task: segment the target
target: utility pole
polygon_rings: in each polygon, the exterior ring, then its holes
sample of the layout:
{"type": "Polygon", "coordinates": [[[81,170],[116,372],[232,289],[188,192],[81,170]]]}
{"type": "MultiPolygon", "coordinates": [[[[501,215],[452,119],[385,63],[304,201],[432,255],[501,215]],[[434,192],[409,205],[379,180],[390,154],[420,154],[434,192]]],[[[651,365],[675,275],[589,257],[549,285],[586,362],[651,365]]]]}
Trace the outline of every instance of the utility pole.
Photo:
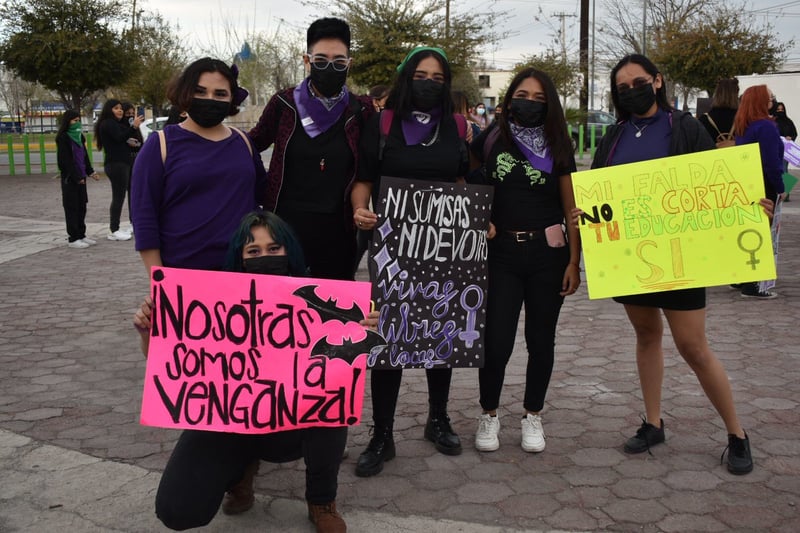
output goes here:
{"type": "Polygon", "coordinates": [[[647,26],[647,0],[643,0],[643,8],[642,31],[642,55],[646,55],[647,43],[646,24],[647,26]]]}
{"type": "Polygon", "coordinates": [[[581,111],[588,112],[589,65],[588,56],[588,22],[589,0],[581,0],[580,4],[579,41],[579,48],[580,52],[579,63],[580,70],[582,77],[582,83],[579,98],[579,106],[581,111]]]}
{"type": "Polygon", "coordinates": [[[445,39],[449,39],[450,31],[450,0],[446,0],[445,26],[445,39]]]}
{"type": "Polygon", "coordinates": [[[565,36],[566,32],[565,19],[569,17],[575,17],[575,15],[562,12],[553,15],[553,17],[560,19],[560,37],[562,53],[562,60],[565,64],[567,59],[566,48],[566,38],[565,36]]]}
{"type": "Polygon", "coordinates": [[[591,56],[590,95],[590,109],[595,109],[594,103],[596,58],[595,53],[595,10],[596,0],[592,0],[592,25],[591,48],[591,56]]]}

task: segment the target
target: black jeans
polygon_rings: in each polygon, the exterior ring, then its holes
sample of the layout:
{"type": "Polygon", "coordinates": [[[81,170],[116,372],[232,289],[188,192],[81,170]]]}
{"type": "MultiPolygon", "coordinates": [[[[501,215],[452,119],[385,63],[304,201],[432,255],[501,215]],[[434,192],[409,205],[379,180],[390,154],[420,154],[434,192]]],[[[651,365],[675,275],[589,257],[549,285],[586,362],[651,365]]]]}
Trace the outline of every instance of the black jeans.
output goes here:
{"type": "Polygon", "coordinates": [[[489,244],[489,274],[485,360],[483,369],[479,369],[480,403],[483,410],[490,411],[498,408],[506,367],[513,350],[521,306],[525,303],[525,336],[528,353],[524,406],[526,410],[537,412],[543,408],[554,362],[554,342],[557,322],[563,299],[559,294],[565,269],[569,261],[569,247],[550,248],[543,237],[530,241],[518,243],[508,233],[500,232],[489,244]]]}
{"type": "Polygon", "coordinates": [[[111,183],[112,191],[112,200],[110,206],[110,230],[112,233],[119,230],[122,208],[129,190],[131,168],[129,163],[113,162],[105,165],[104,169],[111,183]]]}
{"type": "MultiPolygon", "coordinates": [[[[373,411],[373,421],[377,427],[392,428],[394,419],[402,376],[403,369],[374,369],[371,375],[371,392],[373,411]]],[[[429,406],[432,411],[446,411],[452,375],[452,369],[440,369],[426,370],[429,406]]]]}
{"type": "Polygon", "coordinates": [[[86,230],[85,220],[88,200],[86,183],[80,184],[62,181],[62,203],[65,214],[66,226],[69,242],[73,242],[84,238],[86,230]]]}
{"type": "Polygon", "coordinates": [[[253,435],[187,430],[182,433],[163,473],[156,497],[156,515],[168,527],[177,531],[207,525],[216,514],[226,491],[240,481],[247,465],[258,459],[269,462],[282,463],[304,458],[306,466],[306,501],[320,506],[336,500],[338,473],[347,439],[347,427],[335,428],[310,428],[259,435],[253,435]]]}

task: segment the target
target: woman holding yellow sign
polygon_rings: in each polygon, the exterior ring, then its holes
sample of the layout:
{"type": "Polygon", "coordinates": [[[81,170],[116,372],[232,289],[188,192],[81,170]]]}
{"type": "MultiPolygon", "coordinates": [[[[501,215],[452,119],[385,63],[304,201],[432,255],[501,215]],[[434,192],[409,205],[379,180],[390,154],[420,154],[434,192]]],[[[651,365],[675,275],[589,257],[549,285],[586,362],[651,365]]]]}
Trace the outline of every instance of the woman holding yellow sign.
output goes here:
{"type": "MultiPolygon", "coordinates": [[[[664,373],[662,309],[678,351],[696,374],[707,396],[724,421],[728,435],[728,470],[734,474],[746,474],[753,469],[749,440],[738,419],[727,374],[708,344],[705,332],[705,288],[686,289],[613,298],[623,305],[636,335],[636,358],[646,415],[639,429],[624,445],[625,453],[642,453],[665,441],[664,423],[661,417],[661,392],[664,373]]],[[[674,110],[668,103],[663,75],[646,56],[634,54],[621,59],[611,72],[611,96],[621,122],[609,128],[599,145],[591,168],[613,166],[712,149],[716,146],[702,125],[688,113],[674,110]]]]}

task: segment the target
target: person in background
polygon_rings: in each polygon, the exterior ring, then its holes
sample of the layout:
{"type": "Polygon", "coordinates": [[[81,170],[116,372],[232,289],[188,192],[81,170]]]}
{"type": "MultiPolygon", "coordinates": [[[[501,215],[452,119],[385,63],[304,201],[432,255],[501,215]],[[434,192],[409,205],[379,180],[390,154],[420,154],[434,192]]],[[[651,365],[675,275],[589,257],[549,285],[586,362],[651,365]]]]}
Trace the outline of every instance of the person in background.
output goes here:
{"type": "Polygon", "coordinates": [[[475,104],[473,112],[469,118],[478,125],[481,130],[485,129],[489,123],[485,105],[483,102],[479,102],[475,104]]]}
{"type": "Polygon", "coordinates": [[[323,18],[312,22],[307,31],[307,52],[302,56],[307,76],[298,86],[276,93],[268,102],[258,122],[248,134],[259,152],[273,146],[264,208],[276,213],[294,229],[302,245],[306,262],[316,278],[353,280],[356,251],[356,238],[349,195],[359,166],[359,142],[364,122],[375,112],[371,99],[352,94],[345,84],[350,66],[350,28],[345,21],[334,18],[323,18]]]}
{"type": "Polygon", "coordinates": [[[733,141],[733,130],[734,118],[739,105],[739,83],[736,77],[718,80],[713,96],[710,111],[699,117],[700,123],[704,126],[710,137],[718,143],[728,140],[733,141]]]}
{"type": "Polygon", "coordinates": [[[485,183],[494,186],[488,255],[489,283],[487,292],[485,362],[479,373],[481,413],[474,444],[479,451],[489,452],[499,449],[500,418],[497,414],[507,364],[513,351],[521,307],[525,306],[525,334],[528,356],[521,426],[521,448],[527,452],[542,452],[546,447],[541,415],[553,367],[556,326],[564,297],[573,294],[580,285],[580,240],[577,227],[571,224],[567,228],[569,238],[565,239],[562,224],[575,206],[571,177],[576,168],[566,121],[555,86],[547,73],[529,67],[517,74],[511,82],[503,100],[504,108],[498,123],[478,137],[470,147],[473,167],[485,166],[485,183]],[[499,127],[499,134],[491,132],[499,127]]]}
{"type": "MultiPolygon", "coordinates": [[[[705,331],[706,313],[706,297],[704,287],[617,297],[613,299],[622,304],[636,335],[636,361],[645,409],[645,417],[635,435],[625,441],[624,452],[631,454],[642,453],[665,441],[664,421],[661,417],[661,401],[664,367],[662,312],[666,318],[677,350],[695,373],[706,395],[722,419],[728,434],[728,471],[738,475],[750,473],[753,468],[749,439],[738,418],[728,377],[721,363],[709,346],[705,331]]],[[[673,110],[667,99],[666,83],[660,71],[646,56],[633,54],[621,59],[611,71],[611,97],[620,122],[609,127],[599,144],[591,168],[600,168],[714,149],[714,143],[701,124],[688,113],[673,110]]],[[[573,210],[573,222],[577,224],[580,209],[573,210]]]]}
{"type": "MultiPolygon", "coordinates": [[[[757,85],[744,90],[734,122],[737,146],[752,143],[758,143],[766,197],[776,204],[776,213],[780,208],[780,202],[783,198],[785,189],[783,180],[784,164],[783,158],[784,148],[776,121],[768,115],[771,103],[770,92],[766,85],[757,85]]],[[[761,299],[774,299],[778,294],[766,288],[773,285],[772,280],[761,282],[747,282],[734,287],[740,288],[742,297],[761,299]]]]}
{"type": "Polygon", "coordinates": [[[390,87],[386,85],[379,84],[374,86],[369,90],[368,95],[371,98],[375,112],[380,112],[384,107],[389,93],[390,87]]]}
{"type": "MultiPolygon", "coordinates": [[[[787,115],[785,104],[782,102],[778,102],[775,108],[775,112],[774,116],[780,135],[788,140],[795,141],[797,137],[797,131],[794,123],[787,115]]],[[[788,173],[788,161],[784,160],[784,173],[788,173]]],[[[783,201],[789,201],[789,194],[787,192],[783,201]]]]}
{"type": "MultiPolygon", "coordinates": [[[[381,115],[374,116],[366,125],[361,145],[363,163],[359,170],[359,178],[352,191],[353,218],[359,227],[372,231],[377,221],[377,216],[370,208],[370,198],[376,206],[380,177],[388,176],[418,180],[460,182],[468,169],[466,146],[460,135],[450,95],[452,76],[445,52],[439,48],[422,46],[412,49],[397,68],[398,74],[390,92],[384,112],[391,110],[393,114],[388,133],[381,133],[381,115]],[[383,134],[385,138],[382,152],[378,141],[383,134]]],[[[382,471],[385,462],[394,458],[396,453],[392,432],[403,369],[373,369],[371,375],[371,394],[374,428],[373,435],[367,447],[359,456],[355,472],[360,477],[374,476],[382,471]]],[[[452,373],[452,369],[426,369],[429,413],[423,436],[441,453],[455,456],[462,452],[461,441],[451,427],[447,409],[452,373]]]]}
{"type": "Polygon", "coordinates": [[[105,152],[104,169],[111,183],[112,191],[112,199],[109,211],[110,219],[108,239],[114,241],[125,241],[131,239],[131,233],[120,229],[120,220],[122,209],[126,196],[129,192],[131,169],[131,148],[128,140],[134,136],[144,118],[143,116],[136,116],[131,124],[125,119],[122,103],[115,99],[110,99],[105,102],[95,126],[95,136],[97,147],[105,152]]]}
{"type": "MultiPolygon", "coordinates": [[[[127,141],[131,154],[131,169],[144,141],[141,131],[138,127],[135,128],[132,136],[127,141]]],[[[124,121],[126,121],[132,126],[134,122],[136,114],[136,109],[134,105],[125,101],[123,104],[123,111],[124,121]]],[[[131,214],[130,200],[128,201],[128,209],[129,219],[131,222],[130,227],[124,229],[125,231],[132,234],[133,232],[133,220],[131,214]]],[[[130,176],[127,187],[129,199],[130,198],[130,176]]]]}
{"type": "MultiPolygon", "coordinates": [[[[239,481],[244,471],[246,477],[255,475],[260,461],[283,463],[303,459],[306,466],[306,498],[309,518],[315,526],[318,533],[338,533],[346,531],[346,524],[336,508],[339,469],[347,436],[346,428],[330,427],[312,427],[257,435],[188,430],[183,431],[163,473],[156,498],[156,514],[168,527],[179,530],[207,525],[216,514],[221,501],[223,512],[229,515],[231,510],[242,512],[253,506],[255,499],[252,484],[244,485],[239,481]],[[232,509],[235,498],[239,507],[232,509]]],[[[306,276],[306,270],[300,245],[290,227],[276,215],[269,212],[255,211],[245,215],[231,238],[224,267],[225,271],[286,276],[306,276]]],[[[134,323],[140,333],[142,351],[147,356],[152,301],[148,297],[134,316],[134,323]]],[[[377,325],[377,312],[361,323],[367,328],[377,325]]]]}
{"type": "Polygon", "coordinates": [[[65,214],[69,248],[87,248],[91,245],[96,244],[96,240],[86,237],[86,231],[85,218],[88,199],[86,183],[87,176],[99,181],[99,177],[92,167],[86,146],[86,140],[82,132],[80,113],[74,110],[66,110],[62,117],[59,129],[56,135],[57,161],[60,173],[62,197],[62,204],[65,214]]]}
{"type": "Polygon", "coordinates": [[[451,95],[453,100],[453,108],[454,112],[463,115],[467,121],[468,127],[469,125],[467,140],[468,143],[478,136],[482,130],[480,126],[472,120],[469,111],[469,101],[465,93],[457,90],[453,90],[451,95]]]}

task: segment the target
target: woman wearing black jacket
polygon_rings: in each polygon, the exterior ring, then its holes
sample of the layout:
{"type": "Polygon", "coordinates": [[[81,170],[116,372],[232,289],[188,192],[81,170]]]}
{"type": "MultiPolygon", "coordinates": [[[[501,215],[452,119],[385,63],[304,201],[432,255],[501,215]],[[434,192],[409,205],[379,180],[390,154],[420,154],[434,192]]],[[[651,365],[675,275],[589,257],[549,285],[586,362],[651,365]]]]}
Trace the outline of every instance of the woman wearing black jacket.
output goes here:
{"type": "Polygon", "coordinates": [[[95,125],[95,134],[97,147],[105,152],[104,169],[111,183],[112,189],[112,201],[110,207],[110,232],[107,239],[117,241],[123,241],[131,239],[131,234],[125,231],[120,230],[120,217],[125,197],[129,187],[131,168],[131,147],[128,141],[134,138],[143,117],[134,117],[132,124],[123,119],[124,112],[121,101],[114,99],[107,100],[95,125]]]}
{"type": "Polygon", "coordinates": [[[56,137],[57,153],[57,162],[61,177],[62,203],[64,209],[69,243],[70,248],[86,248],[97,242],[86,237],[85,215],[88,198],[85,178],[89,176],[96,180],[100,179],[91,165],[86,146],[86,140],[81,131],[80,113],[73,110],[67,110],[64,114],[56,137]]]}

